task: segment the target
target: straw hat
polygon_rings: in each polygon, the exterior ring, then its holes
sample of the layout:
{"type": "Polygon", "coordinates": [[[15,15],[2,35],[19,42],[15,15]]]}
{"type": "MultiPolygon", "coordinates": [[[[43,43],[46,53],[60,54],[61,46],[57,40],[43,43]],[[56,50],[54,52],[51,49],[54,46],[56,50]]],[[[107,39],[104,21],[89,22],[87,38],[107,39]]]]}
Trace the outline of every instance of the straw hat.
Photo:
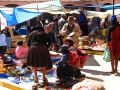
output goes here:
{"type": "Polygon", "coordinates": [[[70,20],[74,20],[76,19],[72,16],[69,16],[68,18],[68,22],[70,20]]]}

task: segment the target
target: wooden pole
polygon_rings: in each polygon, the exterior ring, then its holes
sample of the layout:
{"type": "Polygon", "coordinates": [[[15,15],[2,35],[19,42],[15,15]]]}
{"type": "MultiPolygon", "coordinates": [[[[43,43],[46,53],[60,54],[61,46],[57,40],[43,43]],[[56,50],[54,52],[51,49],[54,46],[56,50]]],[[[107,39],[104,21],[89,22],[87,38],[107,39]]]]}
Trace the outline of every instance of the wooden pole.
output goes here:
{"type": "Polygon", "coordinates": [[[115,4],[115,0],[113,0],[113,17],[115,14],[115,6],[114,8],[115,4]]]}

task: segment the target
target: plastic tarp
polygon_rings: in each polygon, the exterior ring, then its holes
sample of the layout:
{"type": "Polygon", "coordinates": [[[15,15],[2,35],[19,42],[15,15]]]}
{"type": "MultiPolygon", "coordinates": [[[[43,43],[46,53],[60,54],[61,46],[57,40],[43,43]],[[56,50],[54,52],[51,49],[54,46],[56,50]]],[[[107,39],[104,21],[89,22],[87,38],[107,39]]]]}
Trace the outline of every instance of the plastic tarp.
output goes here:
{"type": "Polygon", "coordinates": [[[0,10],[3,11],[8,14],[12,14],[13,10],[13,8],[2,6],[0,6],[0,10]]]}
{"type": "Polygon", "coordinates": [[[0,12],[6,20],[8,26],[9,24],[10,26],[12,18],[12,14],[8,14],[3,11],[0,11],[0,12]]]}
{"type": "Polygon", "coordinates": [[[46,2],[38,3],[29,4],[17,7],[18,8],[24,8],[26,10],[37,12],[46,12],[51,13],[55,11],[55,12],[59,11],[58,12],[62,11],[66,11],[65,10],[63,6],[59,0],[55,1],[50,1],[46,2]]]}
{"type": "MultiPolygon", "coordinates": [[[[113,9],[113,5],[104,5],[106,6],[101,6],[101,8],[103,8],[107,10],[109,10],[113,9]]],[[[116,9],[120,9],[120,4],[115,4],[114,7],[116,9]]]]}
{"type": "MultiPolygon", "coordinates": [[[[115,15],[119,15],[120,13],[120,9],[115,9],[114,12],[115,15]]],[[[107,10],[106,13],[112,15],[113,15],[113,10],[107,10]]]]}
{"type": "Polygon", "coordinates": [[[96,17],[104,18],[109,14],[105,12],[92,11],[86,11],[84,12],[88,19],[89,18],[96,17]]]}
{"type": "Polygon", "coordinates": [[[2,30],[7,26],[7,22],[3,15],[0,13],[0,30],[2,30]]]}
{"type": "Polygon", "coordinates": [[[21,23],[31,19],[43,13],[33,12],[31,12],[20,8],[16,8],[13,10],[12,19],[11,25],[13,25],[21,23]]]}
{"type": "Polygon", "coordinates": [[[7,22],[7,23],[9,26],[16,25],[20,23],[24,22],[33,18],[41,14],[43,14],[38,12],[33,12],[25,10],[21,8],[15,8],[14,7],[13,12],[12,14],[8,14],[2,11],[1,12],[2,15],[6,18],[7,22]]]}

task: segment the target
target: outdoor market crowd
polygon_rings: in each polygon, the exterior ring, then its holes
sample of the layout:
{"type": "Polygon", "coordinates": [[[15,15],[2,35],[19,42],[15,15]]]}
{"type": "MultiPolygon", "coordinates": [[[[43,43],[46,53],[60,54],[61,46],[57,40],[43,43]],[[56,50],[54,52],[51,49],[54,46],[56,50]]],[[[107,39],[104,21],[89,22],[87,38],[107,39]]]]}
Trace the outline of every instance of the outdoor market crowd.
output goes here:
{"type": "MultiPolygon", "coordinates": [[[[15,55],[17,59],[18,60],[22,60],[22,65],[30,66],[30,69],[33,71],[34,75],[34,79],[35,85],[38,85],[39,81],[37,74],[38,69],[40,69],[43,75],[43,83],[47,83],[48,81],[46,77],[46,74],[48,70],[52,69],[53,65],[51,58],[50,52],[49,51],[57,52],[58,53],[62,53],[62,55],[60,59],[56,64],[57,69],[57,73],[56,73],[60,81],[61,80],[70,77],[80,78],[86,76],[80,72],[80,68],[83,68],[87,59],[87,53],[79,47],[80,42],[79,38],[81,37],[85,37],[86,35],[86,39],[90,42],[88,42],[88,45],[94,47],[96,46],[103,47],[105,43],[107,43],[106,45],[109,50],[110,50],[111,58],[112,73],[116,74],[117,73],[117,69],[119,54],[120,49],[119,47],[120,41],[119,32],[120,26],[118,22],[117,21],[117,17],[115,16],[111,16],[113,17],[107,16],[106,18],[102,19],[98,17],[94,17],[90,19],[86,18],[85,13],[80,13],[79,17],[75,17],[72,15],[68,16],[66,15],[62,15],[58,18],[54,17],[53,18],[50,22],[46,24],[45,21],[40,18],[37,18],[36,21],[35,26],[28,26],[27,28],[28,34],[28,38],[27,42],[28,48],[24,47],[25,42],[21,41],[17,41],[17,46],[15,51],[15,55]]],[[[9,31],[9,27],[8,26],[4,28],[6,29],[0,31],[0,50],[1,58],[3,54],[4,55],[8,48],[11,48],[12,38],[11,40],[11,35],[9,31]]]]}

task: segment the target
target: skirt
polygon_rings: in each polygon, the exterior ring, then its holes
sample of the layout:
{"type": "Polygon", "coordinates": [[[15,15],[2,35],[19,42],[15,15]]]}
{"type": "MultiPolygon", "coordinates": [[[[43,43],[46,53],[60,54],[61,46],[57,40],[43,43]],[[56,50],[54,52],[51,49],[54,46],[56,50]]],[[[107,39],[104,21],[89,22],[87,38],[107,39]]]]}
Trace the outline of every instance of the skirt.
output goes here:
{"type": "Polygon", "coordinates": [[[29,66],[38,67],[47,67],[47,69],[51,69],[52,67],[52,63],[49,51],[47,47],[43,45],[31,45],[28,51],[27,61],[27,65],[29,66]]]}
{"type": "Polygon", "coordinates": [[[116,59],[120,58],[120,40],[112,40],[110,43],[110,51],[112,55],[113,60],[114,59],[116,59]]]}

